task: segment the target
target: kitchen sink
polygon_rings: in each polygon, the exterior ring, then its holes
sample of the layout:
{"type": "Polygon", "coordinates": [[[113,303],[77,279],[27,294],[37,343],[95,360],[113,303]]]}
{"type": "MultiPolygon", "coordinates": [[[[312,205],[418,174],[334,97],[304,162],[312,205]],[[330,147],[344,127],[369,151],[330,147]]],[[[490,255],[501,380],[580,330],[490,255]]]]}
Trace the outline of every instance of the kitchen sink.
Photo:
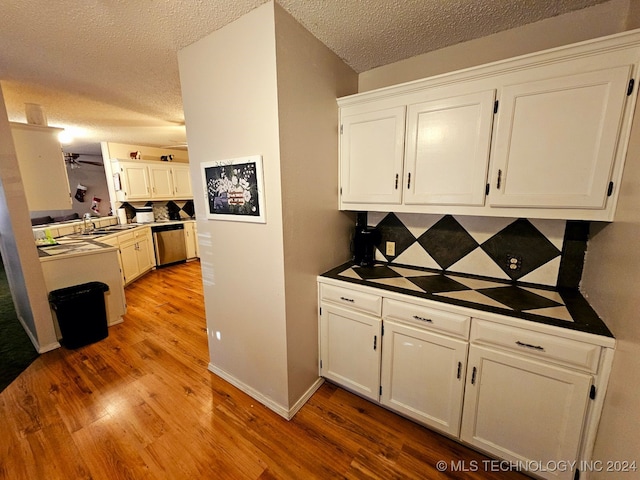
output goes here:
{"type": "Polygon", "coordinates": [[[105,227],[99,228],[95,228],[86,232],[82,233],[83,236],[98,235],[102,235],[111,234],[115,232],[120,231],[126,230],[138,227],[139,225],[130,224],[122,225],[113,225],[105,227]]]}
{"type": "Polygon", "coordinates": [[[141,225],[133,224],[119,224],[117,225],[113,225],[99,229],[102,230],[113,231],[126,230],[139,227],[141,225]]]}

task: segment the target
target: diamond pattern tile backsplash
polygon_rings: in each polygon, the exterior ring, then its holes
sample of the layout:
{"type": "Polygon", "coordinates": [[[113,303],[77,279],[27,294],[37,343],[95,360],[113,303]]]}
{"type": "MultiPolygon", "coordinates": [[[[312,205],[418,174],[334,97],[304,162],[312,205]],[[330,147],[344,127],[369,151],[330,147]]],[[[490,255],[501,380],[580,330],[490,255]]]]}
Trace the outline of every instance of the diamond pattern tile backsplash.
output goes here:
{"type": "Polygon", "coordinates": [[[518,282],[523,282],[562,287],[577,287],[581,274],[588,231],[588,223],[557,220],[523,219],[440,215],[403,214],[368,212],[368,226],[375,226],[380,230],[381,240],[376,252],[376,259],[391,264],[431,268],[450,272],[485,276],[518,282]],[[386,256],[386,241],[395,242],[395,256],[386,256]],[[562,256],[565,250],[565,235],[569,233],[570,254],[562,256]]]}
{"type": "Polygon", "coordinates": [[[149,201],[143,202],[125,202],[119,205],[119,208],[126,208],[128,218],[135,222],[136,220],[136,208],[152,206],[155,221],[182,220],[193,219],[195,212],[193,200],[177,200],[175,201],[159,201],[153,202],[149,201]]]}

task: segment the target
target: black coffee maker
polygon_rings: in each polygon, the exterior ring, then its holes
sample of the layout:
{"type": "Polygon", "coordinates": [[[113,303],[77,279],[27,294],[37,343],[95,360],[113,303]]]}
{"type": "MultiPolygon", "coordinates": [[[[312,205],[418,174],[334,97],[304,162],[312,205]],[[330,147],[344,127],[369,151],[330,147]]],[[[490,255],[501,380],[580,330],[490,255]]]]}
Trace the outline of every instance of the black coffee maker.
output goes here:
{"type": "Polygon", "coordinates": [[[380,232],[374,227],[367,226],[366,213],[362,214],[358,214],[353,240],[353,251],[354,255],[353,260],[355,264],[364,267],[370,267],[374,265],[375,261],[375,247],[380,243],[380,232]]]}

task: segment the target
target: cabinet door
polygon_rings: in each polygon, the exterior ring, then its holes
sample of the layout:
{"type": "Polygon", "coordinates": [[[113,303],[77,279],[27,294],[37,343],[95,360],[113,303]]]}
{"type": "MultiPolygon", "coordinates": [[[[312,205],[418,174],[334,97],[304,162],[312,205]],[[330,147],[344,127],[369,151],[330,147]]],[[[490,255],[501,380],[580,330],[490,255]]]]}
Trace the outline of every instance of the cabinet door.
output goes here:
{"type": "Polygon", "coordinates": [[[138,274],[141,274],[147,272],[152,269],[155,264],[155,257],[153,253],[153,247],[151,243],[148,238],[144,237],[139,239],[136,243],[136,252],[138,263],[138,274]]]}
{"type": "Polygon", "coordinates": [[[492,206],[516,207],[553,207],[604,209],[626,100],[626,93],[631,70],[630,65],[614,68],[508,86],[502,90],[494,144],[492,175],[492,188],[489,199],[492,206]]]}
{"type": "Polygon", "coordinates": [[[140,272],[138,260],[138,254],[135,241],[120,245],[120,258],[125,284],[127,284],[134,280],[138,276],[140,272]]]}
{"type": "Polygon", "coordinates": [[[193,197],[189,166],[175,166],[172,168],[174,189],[173,196],[178,199],[189,199],[193,197]]]}
{"type": "Polygon", "coordinates": [[[378,401],[379,396],[381,336],[381,319],[334,306],[323,304],[320,322],[321,334],[321,368],[320,372],[322,376],[339,384],[352,391],[370,399],[378,401]]]}
{"type": "Polygon", "coordinates": [[[148,166],[151,188],[151,194],[153,198],[173,198],[174,188],[171,167],[164,165],[160,165],[156,166],[148,166]]]}
{"type": "Polygon", "coordinates": [[[185,222],[184,227],[186,254],[188,259],[197,257],[197,241],[195,227],[195,222],[185,222]]]}
{"type": "Polygon", "coordinates": [[[382,351],[381,394],[381,403],[421,423],[457,437],[459,433],[461,417],[468,343],[391,321],[385,320],[382,351]]]}
{"type": "Polygon", "coordinates": [[[495,94],[495,90],[490,90],[417,104],[409,106],[407,116],[407,144],[405,164],[404,204],[475,205],[484,205],[491,139],[495,94]]]}
{"type": "Polygon", "coordinates": [[[30,211],[55,210],[66,210],[72,208],[72,203],[66,167],[61,147],[57,137],[60,130],[44,127],[11,123],[11,130],[23,185],[28,206],[30,211]]]}
{"type": "Polygon", "coordinates": [[[341,184],[341,203],[374,203],[397,204],[401,203],[401,189],[404,148],[405,120],[405,106],[360,114],[341,116],[340,160],[341,184]]]}
{"type": "Polygon", "coordinates": [[[147,166],[143,165],[137,165],[133,163],[120,163],[121,173],[121,179],[125,194],[126,200],[147,199],[151,198],[150,182],[149,179],[147,166]]]}
{"type": "MultiPolygon", "coordinates": [[[[541,462],[545,465],[550,461],[572,461],[577,459],[592,378],[588,375],[483,347],[470,345],[469,358],[461,435],[462,440],[508,461],[528,461],[541,462]]],[[[574,471],[535,472],[547,478],[573,479],[574,471]]]]}

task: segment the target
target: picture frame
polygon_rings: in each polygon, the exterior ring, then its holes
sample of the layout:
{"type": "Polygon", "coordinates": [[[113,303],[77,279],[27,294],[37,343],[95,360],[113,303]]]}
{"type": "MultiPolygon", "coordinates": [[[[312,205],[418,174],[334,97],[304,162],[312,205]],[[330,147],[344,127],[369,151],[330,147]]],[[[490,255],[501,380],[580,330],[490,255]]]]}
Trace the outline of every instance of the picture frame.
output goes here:
{"type": "Polygon", "coordinates": [[[266,223],[265,210],[265,199],[263,179],[262,155],[254,155],[245,157],[205,162],[201,163],[203,184],[206,198],[206,217],[210,220],[219,220],[258,223],[266,223]]]}

